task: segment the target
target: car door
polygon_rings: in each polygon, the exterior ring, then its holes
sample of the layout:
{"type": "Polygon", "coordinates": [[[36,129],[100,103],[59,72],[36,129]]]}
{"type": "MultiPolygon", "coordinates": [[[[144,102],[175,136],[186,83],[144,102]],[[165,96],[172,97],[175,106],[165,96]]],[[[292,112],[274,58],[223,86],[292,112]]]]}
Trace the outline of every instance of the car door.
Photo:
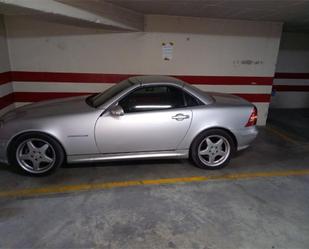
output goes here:
{"type": "Polygon", "coordinates": [[[95,134],[97,145],[101,153],[116,153],[135,152],[158,151],[175,150],[177,146],[182,140],[189,129],[192,117],[192,112],[189,107],[185,107],[184,100],[183,91],[180,87],[160,85],[154,86],[146,86],[139,88],[119,101],[118,105],[122,107],[125,115],[117,116],[113,115],[111,112],[107,111],[98,119],[95,129],[95,134]]]}

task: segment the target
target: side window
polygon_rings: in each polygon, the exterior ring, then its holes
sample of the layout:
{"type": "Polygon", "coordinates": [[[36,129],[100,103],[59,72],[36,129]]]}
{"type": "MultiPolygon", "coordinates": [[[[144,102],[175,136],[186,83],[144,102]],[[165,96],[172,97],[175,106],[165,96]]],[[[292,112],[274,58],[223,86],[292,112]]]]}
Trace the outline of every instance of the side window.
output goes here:
{"type": "Polygon", "coordinates": [[[148,111],[161,110],[173,108],[180,108],[185,106],[185,101],[184,96],[182,90],[176,87],[168,86],[153,86],[149,87],[144,87],[137,90],[130,94],[119,102],[119,105],[123,108],[125,113],[148,111]]]}
{"type": "Polygon", "coordinates": [[[185,103],[187,107],[191,107],[196,106],[203,105],[203,104],[200,100],[195,97],[184,91],[184,93],[185,103]]]}

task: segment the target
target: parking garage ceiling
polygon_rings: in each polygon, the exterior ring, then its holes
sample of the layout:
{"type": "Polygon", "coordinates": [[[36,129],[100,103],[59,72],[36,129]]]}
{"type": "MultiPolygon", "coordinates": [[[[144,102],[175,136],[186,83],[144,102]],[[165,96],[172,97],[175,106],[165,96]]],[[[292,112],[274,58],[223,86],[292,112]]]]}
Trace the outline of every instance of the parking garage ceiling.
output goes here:
{"type": "MultiPolygon", "coordinates": [[[[284,22],[284,30],[292,32],[309,32],[309,1],[305,0],[208,0],[59,0],[55,1],[49,0],[44,0],[39,3],[50,2],[56,2],[85,11],[108,19],[103,19],[102,26],[104,28],[104,20],[108,20],[109,24],[113,22],[121,29],[138,30],[142,30],[143,16],[151,14],[181,16],[233,19],[263,21],[273,21],[284,22]]],[[[6,14],[16,14],[21,13],[18,4],[19,0],[5,0],[0,2],[4,3],[0,7],[0,12],[6,14]],[[18,11],[12,12],[12,5],[8,12],[3,5],[11,2],[15,2],[18,11]]],[[[50,13],[44,13],[47,15],[55,14],[55,10],[50,13]]],[[[98,25],[98,18],[92,22],[98,25]]],[[[59,19],[64,17],[59,14],[59,19]]],[[[91,23],[91,19],[85,21],[91,23]]],[[[28,0],[27,2],[36,1],[34,0],[28,0]]],[[[27,13],[29,15],[29,7],[27,13]]],[[[72,22],[72,17],[69,21],[72,22]]]]}
{"type": "Polygon", "coordinates": [[[226,0],[161,0],[146,0],[142,1],[138,0],[106,0],[107,2],[145,14],[155,14],[168,15],[185,16],[200,17],[215,18],[236,19],[260,21],[277,21],[285,23],[285,29],[291,31],[299,31],[304,30],[309,31],[309,0],[226,0]]]}

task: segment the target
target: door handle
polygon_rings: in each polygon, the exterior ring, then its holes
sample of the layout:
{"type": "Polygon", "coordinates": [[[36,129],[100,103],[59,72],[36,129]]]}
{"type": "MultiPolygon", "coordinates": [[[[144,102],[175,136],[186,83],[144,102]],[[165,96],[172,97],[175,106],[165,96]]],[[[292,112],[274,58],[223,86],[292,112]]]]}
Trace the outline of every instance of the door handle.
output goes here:
{"type": "Polygon", "coordinates": [[[174,115],[176,116],[172,116],[172,119],[174,119],[178,121],[183,121],[181,120],[187,119],[191,116],[187,115],[185,115],[181,113],[178,114],[174,115]]]}

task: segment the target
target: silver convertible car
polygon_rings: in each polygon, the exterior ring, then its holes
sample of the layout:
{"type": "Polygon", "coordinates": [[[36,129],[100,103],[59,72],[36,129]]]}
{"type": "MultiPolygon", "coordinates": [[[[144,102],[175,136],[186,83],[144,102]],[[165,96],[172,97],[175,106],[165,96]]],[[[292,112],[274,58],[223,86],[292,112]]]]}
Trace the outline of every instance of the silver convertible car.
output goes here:
{"type": "Polygon", "coordinates": [[[206,93],[178,79],[164,76],[139,76],[127,79],[98,94],[46,101],[25,106],[14,110],[1,117],[0,122],[0,161],[9,164],[23,172],[34,175],[41,175],[53,172],[65,162],[70,163],[95,162],[111,160],[145,159],[162,158],[190,158],[196,166],[205,169],[217,169],[225,166],[236,151],[246,148],[254,139],[257,135],[256,123],[257,119],[257,110],[255,106],[240,97],[219,93],[206,93]]]}

